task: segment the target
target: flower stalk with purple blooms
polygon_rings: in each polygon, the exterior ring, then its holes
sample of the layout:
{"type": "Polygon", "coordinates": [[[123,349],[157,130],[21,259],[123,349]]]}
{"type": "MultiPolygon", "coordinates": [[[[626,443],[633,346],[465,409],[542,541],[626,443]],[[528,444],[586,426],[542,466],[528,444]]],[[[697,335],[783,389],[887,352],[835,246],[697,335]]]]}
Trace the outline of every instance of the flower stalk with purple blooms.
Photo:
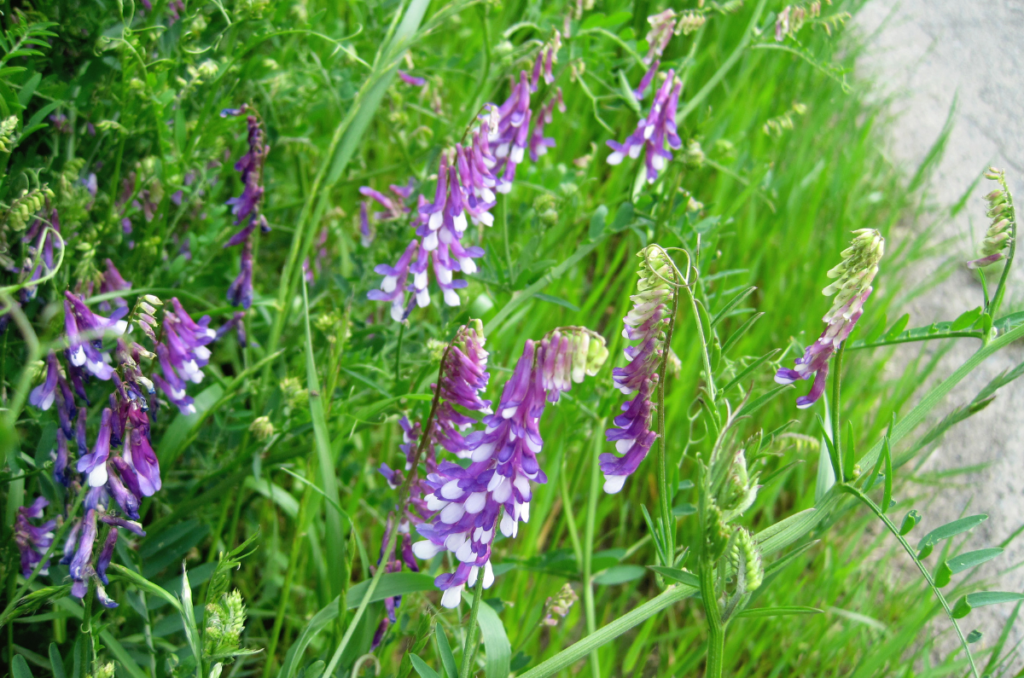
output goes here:
{"type": "MultiPolygon", "coordinates": [[[[808,347],[802,357],[796,359],[795,368],[781,368],[774,377],[778,384],[791,384],[798,380],[813,379],[811,392],[797,399],[798,408],[803,409],[812,406],[824,394],[829,367],[829,360],[841,347],[863,313],[863,305],[874,289],[871,284],[878,271],[878,264],[884,254],[885,240],[876,229],[861,229],[853,232],[855,236],[850,247],[842,252],[843,261],[828,272],[828,277],[838,279],[822,290],[825,296],[835,296],[832,306],[823,319],[827,326],[818,340],[808,347]]],[[[838,410],[837,404],[832,402],[832,411],[838,410]]]]}
{"type": "MultiPolygon", "coordinates": [[[[131,324],[122,319],[128,312],[128,306],[120,306],[109,319],[91,312],[84,298],[66,291],[64,303],[67,348],[64,353],[74,392],[66,379],[57,353],[47,355],[45,379],[30,394],[29,403],[45,411],[56,405],[60,425],[57,431],[53,473],[57,484],[79,498],[67,514],[69,520],[62,564],[70,564],[73,596],[83,597],[93,582],[101,603],[109,608],[118,605],[105,594],[106,572],[121,527],[144,537],[145,533],[137,522],[142,499],[158,492],[162,485],[159,463],[150,440],[150,425],[157,401],[154,382],[183,413],[194,411],[191,398],[185,393],[186,382],[200,383],[211,353],[206,347],[217,335],[209,326],[208,315],[195,322],[176,299],[171,300],[158,336],[155,314],[162,301],[150,295],[142,295],[130,315],[131,324]],[[90,448],[86,432],[87,409],[77,405],[75,392],[88,404],[85,384],[90,376],[114,383],[108,407],[102,408],[98,432],[90,448]],[[128,337],[136,325],[154,343],[155,354],[128,337]],[[141,364],[158,358],[164,375],[145,376],[141,364]],[[94,553],[101,522],[110,526],[94,564],[94,553]],[[113,357],[104,349],[103,339],[106,333],[118,335],[113,357]],[[73,459],[68,444],[74,439],[77,453],[73,459]],[[74,515],[84,503],[84,518],[74,515]]],[[[19,512],[16,539],[24,567],[31,571],[43,561],[52,541],[52,521],[34,527],[28,519],[41,519],[47,502],[38,500],[19,512]]],[[[104,281],[112,292],[130,289],[130,284],[123,280],[110,262],[104,281]]]]}
{"type": "Polygon", "coordinates": [[[683,146],[677,132],[675,117],[682,86],[681,81],[676,78],[674,70],[669,70],[663,83],[657,93],[647,116],[638,123],[634,132],[621,144],[613,140],[606,140],[606,144],[613,150],[607,158],[608,164],[619,165],[627,156],[632,159],[638,158],[642,150],[645,154],[645,164],[644,169],[647,182],[654,183],[673,156],[670,149],[678,149],[683,146]]]}
{"type": "Polygon", "coordinates": [[[507,537],[515,537],[520,522],[528,522],[532,493],[530,482],[545,483],[547,479],[536,458],[543,446],[539,424],[546,402],[557,402],[560,394],[588,375],[594,375],[608,356],[602,337],[584,328],[567,327],[557,329],[539,342],[528,340],[512,375],[506,383],[496,411],[483,417],[484,430],[477,430],[464,437],[457,456],[470,462],[467,468],[451,462],[441,462],[437,471],[427,477],[426,483],[433,491],[426,496],[427,508],[434,512],[431,521],[417,526],[417,530],[425,539],[413,545],[413,551],[420,559],[428,559],[442,551],[449,551],[459,563],[454,572],[440,575],[434,582],[443,592],[441,606],[452,608],[458,605],[465,586],[489,587],[494,579],[490,559],[492,543],[498,528],[507,537]]]}
{"type": "Polygon", "coordinates": [[[236,225],[243,225],[242,229],[231,237],[224,247],[243,244],[240,273],[229,289],[228,297],[230,304],[248,309],[251,305],[253,297],[252,275],[253,263],[253,251],[256,226],[263,233],[270,232],[269,224],[260,211],[265,190],[263,184],[263,170],[270,148],[265,142],[265,135],[262,125],[254,108],[247,103],[238,109],[223,109],[220,117],[237,116],[252,110],[246,117],[248,150],[235,164],[235,169],[241,173],[243,191],[241,195],[228,200],[227,204],[231,206],[236,225]]]}

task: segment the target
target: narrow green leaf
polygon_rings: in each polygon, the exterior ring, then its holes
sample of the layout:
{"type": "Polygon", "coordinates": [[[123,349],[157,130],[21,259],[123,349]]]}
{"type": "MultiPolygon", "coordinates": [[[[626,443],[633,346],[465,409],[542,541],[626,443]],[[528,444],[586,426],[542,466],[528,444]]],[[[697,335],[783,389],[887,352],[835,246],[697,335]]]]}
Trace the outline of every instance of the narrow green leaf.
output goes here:
{"type": "Polygon", "coordinates": [[[448,678],[458,678],[458,671],[456,662],[448,640],[441,624],[435,624],[435,636],[438,649],[438,653],[441,659],[443,667],[448,678]]]}
{"type": "MultiPolygon", "coordinates": [[[[381,578],[370,599],[371,603],[383,600],[387,598],[436,589],[432,577],[424,573],[398,572],[384,574],[381,578]]],[[[347,609],[354,609],[358,607],[371,581],[367,580],[350,587],[347,593],[346,600],[347,609]]]]}
{"type": "Polygon", "coordinates": [[[201,645],[192,602],[191,588],[187,575],[187,571],[183,563],[182,574],[181,603],[180,611],[184,624],[184,629],[188,643],[196,660],[196,678],[203,678],[201,645]]]}
{"type": "Polygon", "coordinates": [[[725,393],[733,387],[741,382],[749,375],[759,368],[766,362],[775,357],[780,351],[780,349],[775,349],[757,359],[744,369],[720,390],[720,393],[725,393]]]}
{"type": "Polygon", "coordinates": [[[721,352],[725,356],[729,351],[753,326],[759,319],[766,314],[763,312],[757,312],[749,318],[738,328],[734,331],[722,345],[721,352]]]}
{"type": "Polygon", "coordinates": [[[335,598],[332,602],[319,611],[306,625],[295,643],[289,648],[278,674],[278,678],[293,678],[299,665],[301,664],[302,656],[306,648],[323,628],[339,617],[339,598],[335,598]]]}
{"type": "Polygon", "coordinates": [[[883,337],[883,341],[892,340],[902,333],[909,323],[910,319],[909,312],[900,317],[896,322],[883,337]]]}
{"type": "Polygon", "coordinates": [[[973,326],[981,316],[983,311],[982,306],[977,307],[962,314],[952,322],[950,329],[953,331],[961,331],[969,328],[973,326]]]}
{"type": "Polygon", "coordinates": [[[33,678],[33,675],[25,659],[21,654],[15,655],[11,666],[13,678],[33,678]]]}
{"type": "MultiPolygon", "coordinates": [[[[305,334],[305,351],[309,410],[313,428],[315,449],[318,462],[318,480],[324,495],[329,501],[340,506],[340,498],[337,483],[337,473],[324,411],[323,401],[312,344],[312,335],[309,321],[307,288],[303,277],[302,287],[305,334]]],[[[326,524],[325,542],[328,561],[328,577],[331,595],[345,595],[349,571],[345,565],[348,561],[345,533],[340,516],[336,511],[329,510],[325,512],[326,524]]]]}
{"type": "Polygon", "coordinates": [[[641,112],[640,106],[634,94],[633,89],[626,76],[623,70],[617,70],[619,85],[619,93],[620,97],[629,107],[635,113],[639,115],[641,112]]]}
{"type": "Polygon", "coordinates": [[[882,513],[885,514],[889,508],[892,502],[892,483],[893,469],[890,439],[889,435],[886,435],[883,440],[882,456],[884,457],[884,479],[883,502],[881,506],[882,513]]]}
{"type": "Polygon", "coordinates": [[[777,386],[766,393],[755,399],[746,403],[737,413],[737,417],[742,416],[749,416],[758,410],[783,392],[792,388],[793,384],[785,384],[777,386]]]}
{"type": "Polygon", "coordinates": [[[646,569],[640,565],[616,565],[595,576],[592,581],[599,585],[617,585],[637,580],[643,577],[646,573],[646,569]]]}
{"type": "Polygon", "coordinates": [[[751,609],[745,610],[736,616],[740,618],[762,618],[784,616],[822,614],[823,610],[817,608],[798,606],[782,606],[775,607],[751,609]]]}
{"type": "Polygon", "coordinates": [[[690,572],[669,567],[668,566],[649,566],[649,568],[669,579],[679,582],[692,587],[699,588],[699,580],[697,576],[690,572]]]}
{"type": "Polygon", "coordinates": [[[975,629],[968,634],[966,638],[967,643],[972,644],[982,639],[983,634],[980,630],[975,629]]]}
{"type": "Polygon", "coordinates": [[[120,667],[126,671],[133,678],[147,678],[147,674],[142,669],[136,661],[125,649],[121,644],[107,629],[100,633],[100,637],[103,643],[112,655],[118,660],[120,667]]]}
{"type": "Polygon", "coordinates": [[[48,654],[54,678],[66,678],[64,663],[56,643],[51,642],[48,649],[48,654]]]}
{"type": "Polygon", "coordinates": [[[117,563],[112,563],[109,567],[109,573],[118,575],[117,576],[130,582],[147,593],[157,596],[171,604],[179,614],[183,612],[180,601],[173,595],[161,587],[151,582],[139,574],[117,563]]]}
{"type": "Polygon", "coordinates": [[[742,291],[735,296],[719,311],[715,315],[711,322],[711,327],[715,326],[725,318],[728,317],[728,314],[753,292],[757,289],[756,286],[751,286],[742,291]]]}
{"type": "Polygon", "coordinates": [[[1024,600],[1024,593],[1010,592],[977,592],[975,593],[967,594],[966,599],[970,608],[974,608],[991,605],[1024,600]]]}
{"type": "Polygon", "coordinates": [[[589,225],[588,236],[591,241],[595,241],[600,238],[604,231],[608,212],[608,208],[602,204],[597,207],[591,218],[589,225]]]}
{"type": "Polygon", "coordinates": [[[440,678],[439,674],[423,661],[419,656],[414,653],[410,653],[410,659],[413,666],[420,678],[440,678]]]}
{"type": "Polygon", "coordinates": [[[950,569],[952,574],[956,574],[978,566],[995,558],[1004,552],[1002,548],[987,548],[963,553],[948,559],[946,562],[950,569]]]}
{"type": "Polygon", "coordinates": [[[482,640],[486,651],[485,672],[485,678],[507,678],[510,672],[511,654],[511,646],[499,615],[488,603],[479,604],[478,619],[482,640]]]}
{"type": "Polygon", "coordinates": [[[978,515],[966,517],[943,525],[928,533],[922,538],[918,545],[918,549],[922,549],[936,544],[941,541],[971,530],[978,525],[988,519],[988,516],[983,513],[978,515]]]}

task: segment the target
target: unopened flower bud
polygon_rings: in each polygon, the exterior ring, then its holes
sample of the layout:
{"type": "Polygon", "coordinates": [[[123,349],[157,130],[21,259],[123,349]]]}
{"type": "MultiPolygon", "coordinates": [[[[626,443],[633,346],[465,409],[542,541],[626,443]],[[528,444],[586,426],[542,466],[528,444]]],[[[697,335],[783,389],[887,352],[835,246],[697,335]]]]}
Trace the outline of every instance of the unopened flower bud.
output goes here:
{"type": "Polygon", "coordinates": [[[265,440],[274,435],[275,429],[268,416],[263,415],[254,419],[250,425],[249,430],[255,437],[259,441],[265,440]]]}

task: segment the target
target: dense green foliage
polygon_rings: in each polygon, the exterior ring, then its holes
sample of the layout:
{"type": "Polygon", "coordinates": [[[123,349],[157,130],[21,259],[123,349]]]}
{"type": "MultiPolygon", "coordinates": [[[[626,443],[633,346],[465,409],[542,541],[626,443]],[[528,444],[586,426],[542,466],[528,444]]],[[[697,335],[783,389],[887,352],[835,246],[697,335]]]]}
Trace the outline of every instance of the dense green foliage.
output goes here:
{"type": "MultiPolygon", "coordinates": [[[[662,594],[668,584],[646,514],[671,501],[676,545],[700,553],[698,469],[716,441],[700,411],[720,404],[708,392],[703,350],[714,352],[713,377],[734,409],[749,395],[757,416],[737,422],[735,446],[755,445],[761,454],[747,460],[763,486],[742,521],[755,533],[819,502],[829,455],[813,410],[796,413],[792,388],[766,400],[776,368],[793,361],[821,330],[826,278],[856,228],[878,228],[889,248],[855,339],[896,338],[907,324],[890,329],[909,284],[900,273],[923,247],[909,230],[895,228],[916,200],[876,146],[880,112],[847,76],[859,48],[843,26],[856,5],[830,4],[783,43],[773,37],[782,2],[700,2],[706,24],[672,40],[664,56],[684,82],[678,122],[684,145],[655,185],[638,182],[639,161],[608,166],[605,140],[626,138],[639,118],[627,86],[642,77],[648,16],[662,8],[647,0],[590,2],[345,2],[244,0],[189,4],[42,0],[31,7],[4,6],[0,114],[17,122],[0,157],[6,327],[0,369],[3,404],[3,659],[14,675],[99,676],[111,661],[119,678],[224,674],[315,678],[326,668],[394,676],[452,674],[463,660],[470,595],[459,611],[443,610],[428,577],[382,579],[381,587],[404,594],[396,621],[371,655],[372,637],[385,613],[379,590],[364,611],[360,606],[377,563],[387,517],[400,499],[376,469],[402,465],[400,416],[426,420],[440,363],[434,340],[446,343],[473,317],[484,322],[495,402],[527,339],[538,340],[559,326],[585,326],[605,337],[611,357],[600,371],[547,408],[543,421],[545,485],[535,485],[531,521],[494,547],[495,584],[484,593],[479,673],[521,673],[662,594]],[[43,380],[45,351],[64,349],[62,292],[96,293],[108,258],[131,284],[129,307],[140,294],[179,299],[194,319],[208,313],[215,330],[235,317],[225,294],[239,270],[239,247],[223,247],[237,230],[227,201],[244,190],[233,164],[248,150],[245,118],[219,114],[244,103],[256,114],[270,148],[263,177],[263,211],[271,228],[255,245],[254,301],[244,317],[245,346],[231,330],[216,340],[203,383],[188,385],[198,413],[188,416],[163,403],[151,430],[164,484],[140,509],[146,536],[119,540],[106,592],[121,606],[109,610],[68,595],[66,565],[24,584],[12,533],[18,509],[40,495],[74,503],[51,477],[57,415],[25,404],[30,389],[43,380]],[[395,263],[413,235],[409,218],[378,222],[371,246],[360,243],[359,187],[403,184],[412,176],[430,199],[441,152],[464,139],[486,102],[501,102],[556,28],[563,32],[553,85],[541,85],[536,103],[563,89],[566,107],[544,131],[557,145],[538,160],[521,164],[511,194],[498,196],[495,225],[466,232],[487,251],[455,308],[434,301],[399,324],[366,293],[380,285],[374,266],[395,263]],[[610,374],[622,362],[621,322],[636,284],[637,252],[653,242],[692,256],[695,295],[716,323],[705,347],[691,305],[679,304],[663,409],[670,497],[659,491],[654,452],[619,495],[602,494],[596,456],[611,449],[602,432],[622,401],[610,374]],[[32,300],[21,296],[26,247],[15,209],[35,191],[59,214],[63,260],[32,300]],[[584,599],[551,625],[541,623],[567,582],[584,599]],[[426,88],[410,86],[395,76],[396,67],[426,78],[426,88]]],[[[962,649],[933,666],[934,634],[947,623],[926,582],[906,575],[896,542],[860,504],[838,498],[808,537],[765,560],[769,572],[724,640],[724,672],[748,676],[942,675],[967,671],[962,649]],[[757,608],[788,608],[790,616],[757,615],[757,608]]],[[[693,596],[641,620],[562,673],[685,676],[705,671],[708,631],[705,608],[693,596]]],[[[878,375],[891,347],[846,352],[841,418],[856,423],[846,450],[869,473],[890,420],[909,411],[938,358],[924,352],[888,381],[878,375]]],[[[93,380],[87,421],[91,441],[111,387],[93,380]]],[[[980,312],[952,330],[980,339],[992,318],[980,312]]],[[[899,514],[928,499],[897,483],[899,514]]],[[[894,447],[896,468],[923,445],[894,447]]],[[[430,574],[448,571],[438,556],[430,574]]]]}

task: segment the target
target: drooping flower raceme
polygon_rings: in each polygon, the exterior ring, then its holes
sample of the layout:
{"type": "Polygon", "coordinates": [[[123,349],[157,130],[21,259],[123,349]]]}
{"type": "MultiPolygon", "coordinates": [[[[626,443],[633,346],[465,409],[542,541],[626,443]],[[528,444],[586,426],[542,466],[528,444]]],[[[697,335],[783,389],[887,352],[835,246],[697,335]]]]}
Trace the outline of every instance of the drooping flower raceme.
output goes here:
{"type": "MultiPolygon", "coordinates": [[[[270,148],[265,142],[265,135],[259,119],[253,112],[246,116],[248,150],[235,164],[235,170],[241,173],[243,191],[240,196],[231,198],[227,202],[236,218],[234,223],[244,227],[229,239],[225,247],[243,244],[240,273],[229,289],[228,297],[230,304],[248,309],[251,305],[253,296],[252,280],[254,231],[258,225],[262,233],[270,230],[269,224],[260,211],[265,190],[263,184],[263,170],[270,148]]],[[[253,109],[246,103],[240,109],[223,109],[221,117],[238,116],[253,109]]]]}
{"type": "Polygon", "coordinates": [[[979,258],[968,262],[968,267],[974,269],[981,268],[1006,258],[1006,251],[1012,244],[1016,226],[1015,211],[1012,196],[1006,183],[1004,171],[990,168],[985,176],[1000,183],[1000,188],[992,191],[986,197],[989,206],[987,217],[992,219],[983,241],[979,258]]]}
{"type": "MultiPolygon", "coordinates": [[[[117,605],[105,594],[106,572],[121,528],[139,535],[145,534],[139,521],[141,500],[158,492],[162,485],[159,463],[150,440],[150,420],[157,403],[154,381],[183,412],[191,411],[191,399],[185,392],[186,382],[198,383],[211,355],[207,346],[217,334],[208,327],[209,317],[194,322],[176,298],[171,300],[158,336],[155,314],[162,301],[147,294],[140,298],[130,316],[131,326],[121,318],[129,309],[124,305],[108,319],[93,313],[82,296],[65,293],[67,378],[58,353],[47,355],[44,381],[31,392],[29,402],[43,411],[56,407],[59,425],[56,432],[53,475],[57,485],[67,488],[66,497],[74,497],[84,488],[83,516],[67,515],[70,525],[61,562],[69,565],[73,595],[83,597],[93,582],[100,602],[109,608],[117,605]],[[76,395],[89,405],[85,384],[89,375],[114,383],[108,407],[102,407],[97,435],[90,446],[86,429],[87,408],[76,403],[76,395]],[[136,326],[153,342],[155,354],[130,338],[136,326]],[[118,335],[112,361],[103,344],[104,335],[118,335]],[[152,369],[159,361],[164,375],[143,372],[144,360],[152,369]],[[109,527],[99,549],[96,545],[102,523],[109,527]]],[[[47,503],[39,500],[20,511],[15,535],[24,566],[35,568],[52,539],[52,521],[33,526],[30,520],[42,519],[47,503]]],[[[131,288],[120,276],[111,291],[131,288]]],[[[111,262],[107,271],[117,271],[111,262]]]]}
{"type": "Polygon", "coordinates": [[[780,384],[789,384],[799,380],[814,378],[811,390],[808,394],[797,399],[797,406],[802,409],[812,406],[824,393],[830,358],[850,334],[863,312],[863,305],[873,290],[871,284],[878,270],[878,264],[884,253],[885,240],[878,231],[873,229],[861,229],[853,232],[855,236],[850,247],[842,252],[843,261],[827,273],[829,277],[837,280],[822,290],[826,296],[836,295],[832,306],[822,320],[828,325],[818,340],[806,349],[803,356],[796,359],[795,368],[782,368],[776,373],[775,381],[780,384]]]}
{"type": "MultiPolygon", "coordinates": [[[[530,108],[530,96],[542,76],[549,85],[554,81],[551,67],[560,44],[558,35],[539,53],[532,85],[527,71],[522,71],[507,100],[500,105],[488,104],[468,145],[457,144],[440,156],[433,202],[419,195],[415,220],[417,240],[410,242],[394,265],[380,264],[374,270],[383,277],[379,289],[368,292],[368,299],[391,302],[391,316],[396,322],[406,319],[414,306],[424,307],[430,304],[429,282],[431,268],[446,305],[455,306],[461,304],[457,290],[466,286],[467,281],[453,278],[455,273],[472,274],[478,269],[474,260],[484,256],[483,248],[463,244],[463,236],[470,223],[480,226],[492,226],[494,219],[491,211],[496,203],[496,194],[510,192],[518,166],[528,150],[534,160],[555,144],[554,139],[543,136],[544,126],[551,122],[553,107],[564,109],[560,92],[535,116],[530,108]],[[531,135],[531,119],[538,120],[531,135]]],[[[392,218],[404,215],[405,204],[364,186],[360,192],[379,203],[385,209],[374,216],[392,218]]],[[[360,204],[360,229],[364,246],[372,242],[373,234],[366,202],[360,204]]],[[[404,199],[408,194],[392,185],[391,189],[404,199]]]]}
{"type": "MultiPolygon", "coordinates": [[[[399,423],[403,430],[403,443],[400,447],[406,458],[404,471],[393,470],[384,463],[379,469],[393,489],[402,485],[404,474],[412,474],[408,479],[409,502],[404,515],[398,517],[396,547],[385,566],[387,572],[399,572],[405,566],[414,571],[418,571],[412,548],[410,525],[419,525],[433,517],[434,513],[428,506],[425,497],[433,491],[429,481],[420,479],[416,454],[422,441],[425,459],[420,460],[424,465],[428,479],[437,472],[435,442],[456,455],[466,449],[461,431],[475,423],[475,419],[455,409],[456,405],[471,411],[490,413],[490,402],[482,400],[480,396],[488,382],[487,362],[482,325],[479,320],[475,320],[461,328],[443,357],[439,384],[433,385],[440,405],[425,442],[420,440],[421,432],[419,425],[413,426],[404,416],[399,423]]],[[[395,611],[400,603],[400,597],[385,599],[386,616],[375,633],[374,643],[379,644],[388,626],[395,621],[395,611]]],[[[381,551],[382,558],[395,522],[394,516],[389,516],[381,551]]]]}
{"type": "Polygon", "coordinates": [[[599,459],[601,470],[605,477],[604,490],[609,493],[620,492],[627,477],[634,473],[645,458],[658,435],[652,428],[653,396],[657,390],[660,369],[665,352],[669,347],[665,346],[665,328],[671,320],[674,290],[670,281],[676,280],[674,267],[664,250],[656,245],[651,245],[640,252],[639,280],[636,294],[632,296],[633,307],[623,319],[623,336],[632,343],[624,352],[628,365],[613,369],[614,386],[626,395],[635,394],[632,399],[624,403],[621,408],[622,413],[613,419],[615,426],[606,430],[606,439],[614,443],[620,456],[610,453],[602,454],[599,459]]]}
{"type": "MultiPolygon", "coordinates": [[[[40,520],[43,516],[44,509],[49,505],[49,501],[40,495],[31,505],[18,508],[14,529],[14,539],[20,553],[21,570],[23,577],[28,578],[43,559],[53,540],[56,524],[55,520],[49,520],[36,525],[32,524],[31,520],[40,520]]],[[[48,570],[49,562],[42,563],[40,574],[46,575],[48,570]]]]}
{"type": "Polygon", "coordinates": [[[512,375],[506,383],[496,410],[483,418],[484,429],[465,435],[465,448],[456,455],[471,463],[466,467],[445,460],[425,481],[432,490],[426,497],[427,507],[435,512],[431,521],[418,526],[417,530],[426,539],[412,545],[417,557],[428,559],[443,550],[450,551],[459,562],[455,572],[439,575],[434,583],[443,591],[442,606],[457,607],[465,586],[474,586],[478,576],[483,576],[483,587],[490,587],[494,577],[490,562],[491,547],[497,528],[507,537],[515,537],[520,522],[528,522],[532,493],[530,482],[544,483],[547,479],[536,458],[543,446],[538,424],[547,402],[557,402],[559,394],[598,370],[608,355],[601,337],[583,328],[560,328],[539,342],[528,341],[512,375]]]}
{"type": "Polygon", "coordinates": [[[670,149],[680,149],[682,144],[677,132],[675,117],[682,86],[681,81],[676,80],[674,70],[669,70],[663,83],[657,93],[647,116],[639,122],[634,132],[621,144],[611,139],[605,142],[613,151],[607,158],[607,162],[612,165],[619,165],[627,156],[635,160],[643,150],[645,154],[646,180],[652,184],[673,157],[670,149]]]}

